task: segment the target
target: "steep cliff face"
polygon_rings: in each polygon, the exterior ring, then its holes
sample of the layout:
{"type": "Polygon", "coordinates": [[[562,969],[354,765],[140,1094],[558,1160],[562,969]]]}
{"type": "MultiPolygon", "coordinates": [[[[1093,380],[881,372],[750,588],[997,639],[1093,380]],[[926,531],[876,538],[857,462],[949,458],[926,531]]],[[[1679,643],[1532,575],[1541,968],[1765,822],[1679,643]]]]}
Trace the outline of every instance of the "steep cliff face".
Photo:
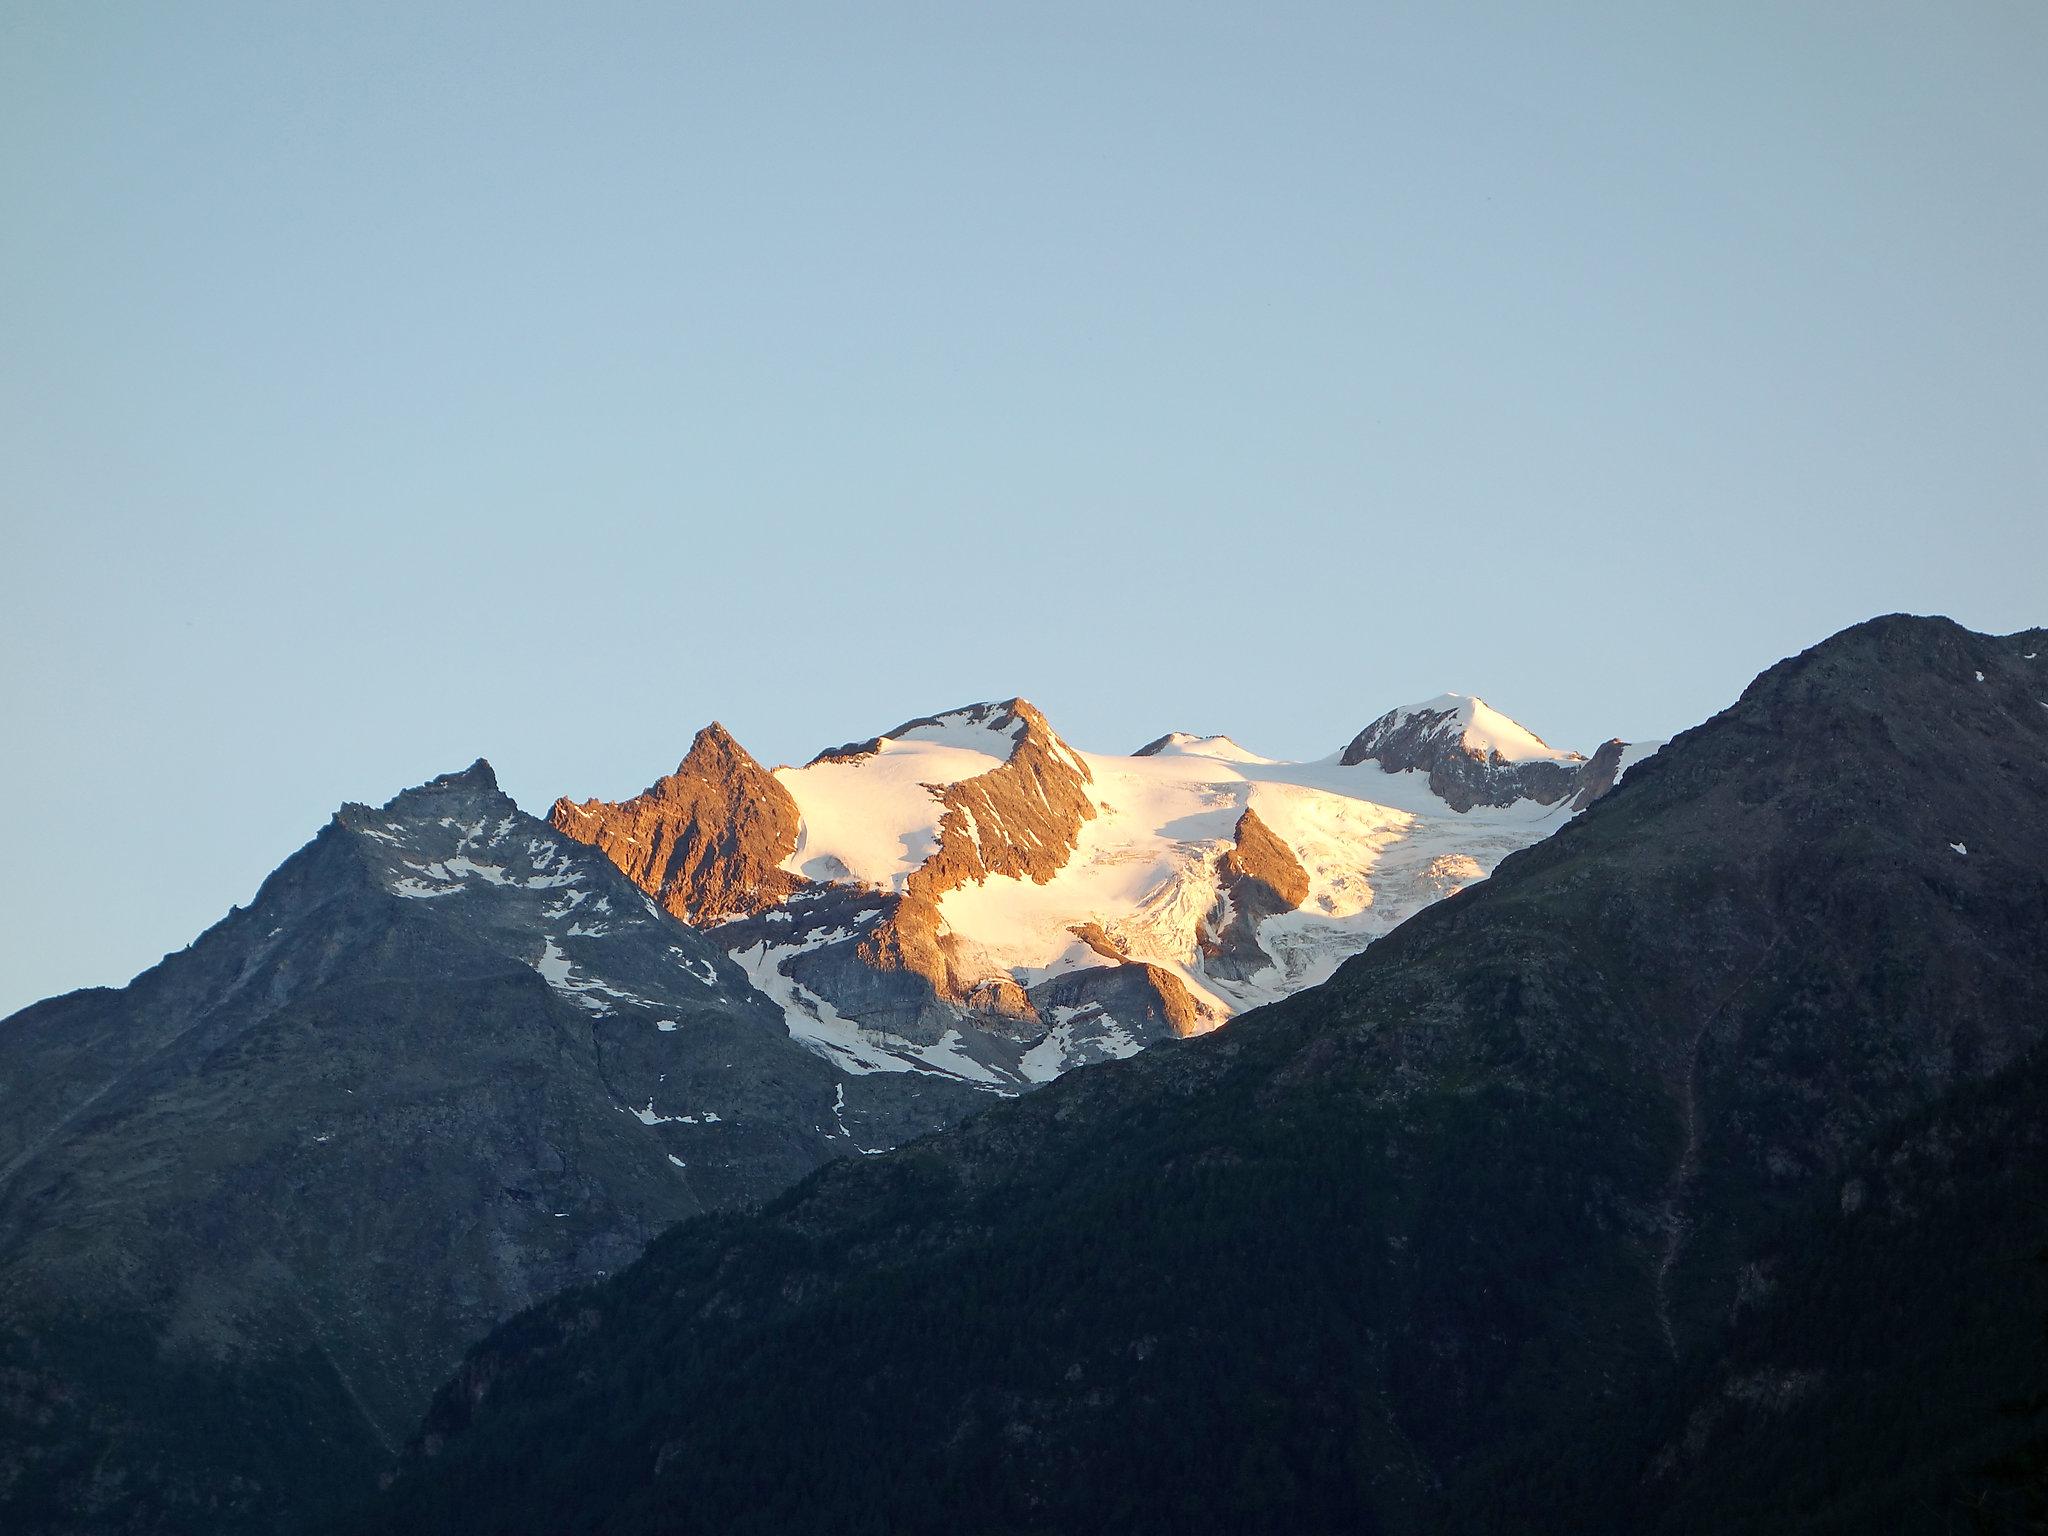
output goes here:
{"type": "Polygon", "coordinates": [[[548,819],[554,829],[602,851],[630,880],[676,917],[697,925],[762,911],[787,898],[806,882],[781,866],[796,849],[800,813],[788,792],[716,721],[699,733],[679,767],[640,795],[621,803],[557,799],[548,819]]]}

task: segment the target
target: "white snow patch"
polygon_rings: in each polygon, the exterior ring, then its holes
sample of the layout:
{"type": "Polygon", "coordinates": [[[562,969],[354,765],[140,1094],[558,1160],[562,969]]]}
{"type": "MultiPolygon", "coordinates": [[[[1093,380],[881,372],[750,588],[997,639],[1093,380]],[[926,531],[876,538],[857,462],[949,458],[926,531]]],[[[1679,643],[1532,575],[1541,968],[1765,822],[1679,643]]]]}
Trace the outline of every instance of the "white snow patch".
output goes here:
{"type": "Polygon", "coordinates": [[[835,1084],[836,1095],[833,1112],[838,1133],[841,1137],[851,1139],[851,1134],[844,1123],[844,1110],[846,1106],[846,1098],[844,1082],[835,1084]]]}
{"type": "Polygon", "coordinates": [[[897,889],[936,847],[941,810],[936,790],[1001,766],[1009,754],[988,750],[1005,742],[1002,736],[974,726],[963,732],[945,727],[900,738],[884,738],[878,752],[856,761],[825,761],[801,769],[781,768],[774,775],[796,800],[801,818],[797,848],[781,867],[814,878],[846,878],[876,889],[897,889]]]}
{"type": "Polygon", "coordinates": [[[688,974],[708,987],[716,988],[719,984],[716,968],[709,960],[682,955],[672,949],[672,953],[678,953],[679,964],[688,974]]]}
{"type": "Polygon", "coordinates": [[[459,893],[469,888],[465,883],[431,885],[409,877],[401,877],[392,884],[391,888],[394,894],[410,899],[433,899],[459,893]]]}
{"type": "Polygon", "coordinates": [[[757,990],[781,1007],[790,1036],[852,1076],[875,1072],[929,1071],[965,1079],[983,1086],[1002,1088],[1007,1080],[964,1051],[964,1037],[956,1030],[946,1032],[938,1044],[925,1048],[858,1024],[779,969],[781,962],[797,952],[763,943],[732,955],[757,990]]]}
{"type": "MultiPolygon", "coordinates": [[[[948,892],[940,902],[941,917],[959,945],[978,951],[992,973],[1008,972],[1024,984],[1108,961],[1077,940],[1071,927],[1093,919],[1128,957],[1172,969],[1217,1020],[1324,979],[1342,962],[1417,910],[1488,874],[1506,854],[1539,840],[1570,818],[1569,806],[1518,805],[1452,813],[1419,773],[1385,774],[1377,765],[1287,764],[1162,753],[1140,759],[1084,754],[1099,815],[1083,825],[1073,856],[1048,883],[999,876],[948,892]],[[1300,859],[1311,885],[1302,909],[1262,923],[1258,939],[1277,963],[1248,983],[1209,977],[1202,965],[1201,932],[1221,896],[1218,867],[1247,804],[1300,859]]],[[[1027,1073],[1041,1069],[1060,1047],[1040,1041],[1027,1073]]]]}
{"type": "Polygon", "coordinates": [[[1624,747],[1615,774],[1614,782],[1617,786],[1629,770],[1642,761],[1654,755],[1668,742],[1668,738],[1640,742],[1631,742],[1624,747]]]}
{"type": "Polygon", "coordinates": [[[1048,1034],[1025,1053],[1019,1066],[1031,1082],[1049,1082],[1076,1064],[1128,1057],[1142,1049],[1141,1043],[1116,1020],[1089,1009],[1094,1017],[1080,1017],[1085,1010],[1058,1006],[1051,1011],[1055,1021],[1048,1034]],[[1084,1036],[1081,1026],[1089,1026],[1084,1036]]]}
{"type": "Polygon", "coordinates": [[[575,966],[561,949],[555,937],[550,935],[543,938],[544,950],[540,959],[529,962],[556,991],[596,1015],[607,1016],[613,1012],[613,1001],[656,1007],[662,1006],[655,1001],[595,977],[577,975],[575,966]]]}

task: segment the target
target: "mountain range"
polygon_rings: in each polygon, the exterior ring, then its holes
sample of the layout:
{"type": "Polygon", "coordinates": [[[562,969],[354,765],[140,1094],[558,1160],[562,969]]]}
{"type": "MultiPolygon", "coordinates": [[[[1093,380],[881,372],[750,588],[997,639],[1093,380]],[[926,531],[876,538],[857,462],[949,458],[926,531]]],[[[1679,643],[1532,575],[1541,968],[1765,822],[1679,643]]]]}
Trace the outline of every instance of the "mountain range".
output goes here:
{"type": "Polygon", "coordinates": [[[1481,878],[1506,854],[1550,834],[1655,747],[1610,742],[1591,758],[1554,748],[1475,698],[1449,695],[1384,714],[1328,759],[1304,765],[1260,757],[1224,737],[1162,736],[1127,757],[1075,750],[1027,700],[978,704],[908,721],[883,735],[823,752],[802,767],[765,769],[719,725],[704,729],[676,770],[628,802],[558,800],[549,817],[556,830],[602,849],[644,892],[726,949],[808,1042],[847,1071],[938,1071],[1001,1089],[1046,1081],[1073,1065],[1128,1055],[1157,1039],[1205,1033],[1240,1011],[1308,987],[1419,908],[1481,878]]]}
{"type": "Polygon", "coordinates": [[[2022,1443],[1976,1409],[2028,1388],[2033,1270],[2006,1262],[2038,1197],[2039,1038],[2048,1031],[2048,701],[2037,631],[2001,638],[1903,617],[1860,626],[1764,674],[1729,711],[1674,740],[1565,752],[1467,695],[1385,711],[1318,763],[1278,763],[1220,737],[1171,732],[1124,756],[1078,750],[1023,699],[955,708],[772,770],[714,724],[641,796],[521,812],[482,761],[374,807],[347,805],[242,908],[127,987],[52,998],[0,1023],[0,1520],[12,1531],[373,1530],[1764,1529],[1809,1467],[1791,1446],[1874,1472],[1801,1495],[1847,1530],[1897,1490],[1941,1500],[1992,1487],[1975,1469],[2022,1443]],[[1898,1446],[1891,1426],[1922,1380],[1941,1381],[1942,1444],[1898,1446]],[[1911,1336],[1918,1376],[1870,1335],[1911,1336]],[[1842,1277],[1875,1262],[1896,1294],[1842,1277]]]}
{"type": "Polygon", "coordinates": [[[1306,986],[1417,907],[1479,877],[1505,853],[1553,830],[1614,768],[1545,747],[1468,700],[1424,713],[1436,741],[1391,763],[1274,764],[1217,739],[1165,738],[1127,759],[1077,752],[1027,702],[952,710],[770,774],[716,725],[701,731],[677,771],[625,805],[559,800],[545,823],[519,810],[482,760],[373,807],[347,804],[240,909],[130,985],[52,998],[0,1025],[0,1502],[11,1528],[275,1529],[362,1488],[388,1463],[467,1344],[526,1305],[622,1268],[673,1222],[761,1203],[833,1158],[879,1154],[1083,1063],[1214,1028],[1244,1004],[1306,986]],[[1489,778],[1494,804],[1456,813],[1428,786],[1452,759],[1489,778]],[[1527,764],[1550,774],[1521,793],[1527,764]]]}
{"type": "Polygon", "coordinates": [[[1942,621],[1891,619],[1860,626],[1763,674],[1728,711],[1675,739],[1555,835],[1504,860],[1492,878],[1422,911],[1316,986],[1211,1033],[1079,1072],[885,1158],[830,1164],[761,1212],[682,1225],[622,1274],[572,1292],[499,1329],[441,1392],[390,1495],[358,1526],[494,1531],[1838,1531],[2032,1528],[2045,1490],[2048,1124],[2041,1100],[2048,1040],[2048,633],[1977,637],[1942,621]]]}

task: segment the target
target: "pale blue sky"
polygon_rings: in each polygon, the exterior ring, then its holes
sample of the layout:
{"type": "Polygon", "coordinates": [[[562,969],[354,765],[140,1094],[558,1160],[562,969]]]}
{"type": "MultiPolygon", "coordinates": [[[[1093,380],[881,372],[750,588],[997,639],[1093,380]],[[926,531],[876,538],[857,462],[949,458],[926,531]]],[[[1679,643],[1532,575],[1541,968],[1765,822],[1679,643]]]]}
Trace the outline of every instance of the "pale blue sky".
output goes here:
{"type": "Polygon", "coordinates": [[[1726,704],[1760,667],[1866,615],[1909,608],[2003,631],[2048,619],[2048,9],[2036,4],[879,6],[65,5],[0,3],[0,688],[11,867],[0,896],[0,1011],[75,985],[122,982],[249,894],[344,799],[374,800],[485,753],[523,804],[641,788],[714,716],[771,763],[969,699],[1026,693],[1080,746],[1125,750],[1168,728],[1227,732],[1271,755],[1322,755],[1390,703],[1473,690],[1560,744],[1668,734],[1726,704]]]}

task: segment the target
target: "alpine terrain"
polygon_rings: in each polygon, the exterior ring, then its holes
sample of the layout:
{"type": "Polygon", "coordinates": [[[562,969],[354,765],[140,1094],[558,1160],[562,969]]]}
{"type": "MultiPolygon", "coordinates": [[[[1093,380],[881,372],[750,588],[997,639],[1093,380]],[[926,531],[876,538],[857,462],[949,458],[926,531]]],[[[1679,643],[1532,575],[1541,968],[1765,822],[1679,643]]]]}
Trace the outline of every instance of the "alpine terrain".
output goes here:
{"type": "Polygon", "coordinates": [[[1508,853],[1550,835],[1656,746],[1610,742],[1590,759],[1554,748],[1475,698],[1449,695],[1382,715],[1329,759],[1301,765],[1260,757],[1224,737],[1163,736],[1125,757],[1076,750],[1024,699],[976,705],[910,721],[881,736],[824,752],[801,768],[764,769],[719,725],[703,730],[676,771],[626,803],[557,801],[549,819],[559,831],[600,848],[642,890],[723,947],[785,1012],[791,1031],[845,1071],[947,1073],[1001,1092],[1049,1080],[1072,1065],[1128,1055],[1155,1040],[1206,1033],[1239,1011],[1310,986],[1417,910],[1484,876],[1508,853]]]}
{"type": "Polygon", "coordinates": [[[282,1529],[296,1514],[369,1488],[469,1341],[522,1306],[625,1266],[656,1233],[683,1217],[762,1200],[835,1155],[889,1145],[957,1118],[977,1094],[945,1078],[847,1074],[791,1039],[780,1013],[718,948],[647,900],[607,860],[517,809],[482,761],[374,808],[347,805],[240,910],[124,989],[79,992],[32,1006],[0,1026],[0,1527],[9,1531],[282,1529]]]}
{"type": "MultiPolygon", "coordinates": [[[[2048,631],[1988,638],[1942,620],[1889,618],[1861,625],[1765,672],[1733,706],[1629,770],[1617,788],[1475,885],[1418,913],[1317,985],[1209,1033],[1083,1070],[890,1154],[832,1162],[762,1210],[688,1220],[623,1271],[575,1288],[497,1330],[440,1392],[389,1493],[348,1528],[482,1532],[1715,1531],[2021,1528],[2043,1495],[2048,1196],[2048,631]]],[[[1042,741],[1034,773],[1084,787],[1032,797],[1035,848],[1082,841],[1143,783],[1042,741]]],[[[963,889],[948,874],[1014,806],[968,791],[862,932],[963,889]]],[[[1169,741],[1150,760],[1231,797],[1206,828],[1256,815],[1282,841],[1301,824],[1265,810],[1263,766],[1169,741]]],[[[806,807],[818,835],[793,871],[828,890],[763,892],[761,914],[839,896],[828,856],[858,872],[861,847],[806,807]]],[[[1469,815],[1518,789],[1492,764],[1442,775],[1469,815]]],[[[1410,764],[1436,727],[1396,718],[1354,744],[1410,764]]],[[[828,777],[886,770],[886,742],[801,770],[828,777]]],[[[987,727],[967,718],[901,732],[935,754],[987,727]]],[[[997,925],[958,924],[992,947],[1023,930],[1020,902],[997,925]]],[[[1173,974],[1227,1000],[1205,958],[1173,974]]],[[[1564,778],[1540,760],[1529,780],[1564,805],[1564,778]]],[[[1236,832],[1246,867],[1270,869],[1262,838],[1236,832]]],[[[917,955],[915,921],[875,953],[917,955]]]]}
{"type": "Polygon", "coordinates": [[[715,725],[701,733],[678,771],[626,805],[558,802],[546,823],[521,812],[482,761],[372,807],[348,804],[241,909],[125,988],[88,990],[35,1005],[0,1024],[0,1519],[8,1532],[281,1530],[371,1490],[468,1344],[525,1307],[622,1269],[673,1222],[762,1203],[833,1158],[873,1156],[1083,1063],[1214,1028],[1241,1007],[1307,986],[1406,916],[1564,824],[1622,769],[1618,742],[1588,760],[1550,748],[1474,700],[1449,697],[1384,718],[1324,764],[1275,764],[1216,738],[1166,737],[1128,758],[1077,752],[1024,701],[952,711],[770,774],[715,725]]]}

